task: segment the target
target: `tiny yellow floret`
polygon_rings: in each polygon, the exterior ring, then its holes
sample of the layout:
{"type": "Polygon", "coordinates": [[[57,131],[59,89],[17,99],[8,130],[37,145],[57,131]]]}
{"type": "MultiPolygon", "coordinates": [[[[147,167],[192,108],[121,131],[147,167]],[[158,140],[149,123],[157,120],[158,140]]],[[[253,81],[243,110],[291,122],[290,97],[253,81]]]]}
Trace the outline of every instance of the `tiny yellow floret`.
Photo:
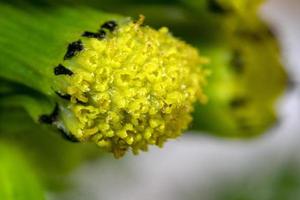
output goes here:
{"type": "Polygon", "coordinates": [[[112,32],[107,32],[106,38],[102,39],[92,38],[82,38],[84,50],[69,60],[64,61],[64,65],[71,69],[74,74],[64,78],[65,84],[59,91],[71,95],[71,100],[63,111],[62,117],[65,125],[72,135],[82,142],[91,141],[111,152],[117,157],[121,157],[130,148],[135,155],[141,150],[146,151],[150,143],[161,147],[167,139],[176,138],[186,129],[191,121],[191,113],[193,109],[193,104],[198,100],[204,102],[205,96],[202,91],[207,72],[200,66],[207,61],[200,56],[197,50],[184,42],[172,36],[166,27],[162,28],[157,31],[147,26],[142,25],[142,19],[136,22],[130,21],[119,25],[117,29],[112,32]]]}

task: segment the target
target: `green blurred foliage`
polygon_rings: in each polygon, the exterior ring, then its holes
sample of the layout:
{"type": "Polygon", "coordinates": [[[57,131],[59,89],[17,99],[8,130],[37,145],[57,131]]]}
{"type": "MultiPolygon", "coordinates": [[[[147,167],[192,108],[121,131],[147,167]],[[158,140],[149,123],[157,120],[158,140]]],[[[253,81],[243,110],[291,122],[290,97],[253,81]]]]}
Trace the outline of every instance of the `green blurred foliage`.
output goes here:
{"type": "Polygon", "coordinates": [[[0,105],[1,112],[0,115],[0,141],[5,141],[19,148],[25,154],[27,159],[32,165],[37,174],[40,176],[42,181],[46,184],[48,188],[59,189],[68,185],[68,183],[64,181],[63,177],[69,173],[73,169],[85,160],[96,158],[102,154],[99,149],[93,145],[72,143],[62,138],[62,133],[54,129],[44,126],[35,123],[22,108],[14,107],[9,107],[0,105]]]}
{"type": "Polygon", "coordinates": [[[27,161],[25,156],[26,152],[14,147],[14,145],[10,143],[5,143],[1,141],[0,146],[0,199],[5,200],[44,200],[44,189],[40,182],[34,169],[27,161]]]}
{"type": "Polygon", "coordinates": [[[201,130],[205,130],[212,134],[229,137],[250,137],[262,134],[268,128],[275,124],[277,119],[276,106],[277,101],[283,93],[286,86],[287,77],[281,62],[277,42],[270,33],[267,26],[262,25],[261,28],[243,35],[238,35],[241,33],[231,33],[236,36],[232,39],[228,38],[229,44],[223,44],[207,47],[198,45],[201,52],[209,57],[212,62],[206,67],[211,70],[211,75],[208,80],[206,91],[209,98],[208,104],[204,106],[197,105],[194,115],[194,121],[192,129],[201,130]]]}

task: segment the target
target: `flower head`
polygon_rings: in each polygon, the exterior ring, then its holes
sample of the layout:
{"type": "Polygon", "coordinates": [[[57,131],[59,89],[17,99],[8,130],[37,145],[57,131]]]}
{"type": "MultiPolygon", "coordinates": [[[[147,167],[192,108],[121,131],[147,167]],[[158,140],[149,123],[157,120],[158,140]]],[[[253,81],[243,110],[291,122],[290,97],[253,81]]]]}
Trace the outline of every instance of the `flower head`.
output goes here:
{"type": "Polygon", "coordinates": [[[131,21],[121,22],[117,27],[115,23],[113,29],[102,29],[98,34],[85,33],[80,42],[80,51],[71,51],[72,58],[65,60],[61,65],[72,72],[65,76],[57,76],[56,81],[60,83],[58,89],[59,93],[66,95],[71,99],[66,106],[60,106],[61,112],[60,116],[62,123],[58,123],[74,137],[80,141],[91,141],[113,153],[117,157],[121,157],[130,147],[135,155],[141,150],[147,150],[148,145],[155,145],[162,146],[165,141],[170,138],[175,138],[181,134],[183,130],[187,128],[191,120],[190,114],[193,110],[193,105],[196,100],[205,101],[205,96],[202,91],[205,80],[206,72],[200,67],[207,60],[199,56],[198,50],[173,37],[165,26],[157,31],[143,24],[143,18],[135,22],[131,21]],[[101,37],[96,36],[101,32],[101,37]]]}

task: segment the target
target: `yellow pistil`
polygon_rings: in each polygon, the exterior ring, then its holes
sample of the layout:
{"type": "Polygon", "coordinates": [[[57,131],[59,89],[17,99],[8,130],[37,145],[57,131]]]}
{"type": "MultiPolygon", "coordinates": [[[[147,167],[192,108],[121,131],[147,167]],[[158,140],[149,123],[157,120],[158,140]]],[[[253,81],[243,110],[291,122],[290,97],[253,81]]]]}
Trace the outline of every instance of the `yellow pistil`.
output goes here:
{"type": "Polygon", "coordinates": [[[119,25],[117,29],[111,33],[107,32],[106,38],[101,40],[94,38],[81,38],[85,49],[74,57],[62,63],[75,73],[65,79],[67,84],[59,90],[71,95],[71,101],[63,112],[62,117],[68,130],[80,141],[92,141],[111,152],[117,157],[121,157],[130,147],[135,155],[141,150],[147,150],[149,144],[157,145],[161,147],[167,139],[179,136],[188,126],[191,120],[190,114],[193,110],[193,105],[196,100],[205,101],[205,96],[202,91],[203,86],[205,83],[206,71],[200,67],[207,60],[200,57],[198,51],[184,42],[173,37],[165,26],[157,31],[147,26],[142,26],[142,18],[137,22],[128,22],[119,25]]]}

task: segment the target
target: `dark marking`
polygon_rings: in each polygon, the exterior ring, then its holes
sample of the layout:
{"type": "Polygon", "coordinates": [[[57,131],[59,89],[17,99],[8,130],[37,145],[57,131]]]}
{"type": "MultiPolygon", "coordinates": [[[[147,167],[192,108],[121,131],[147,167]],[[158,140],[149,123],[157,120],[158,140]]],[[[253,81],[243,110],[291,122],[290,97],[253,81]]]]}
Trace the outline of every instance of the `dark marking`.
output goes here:
{"type": "Polygon", "coordinates": [[[239,127],[242,131],[253,131],[253,127],[252,126],[248,124],[241,123],[240,122],[239,127]]]}
{"type": "Polygon", "coordinates": [[[281,118],[280,120],[277,116],[274,120],[274,122],[272,128],[273,129],[277,129],[282,126],[283,122],[281,118]]]}
{"type": "Polygon", "coordinates": [[[269,35],[271,37],[275,38],[276,34],[274,30],[270,27],[267,27],[266,29],[267,35],[269,35]]]}
{"type": "Polygon", "coordinates": [[[245,61],[241,51],[237,50],[234,50],[232,56],[230,63],[230,64],[234,69],[237,73],[242,73],[244,69],[245,65],[245,61]]]}
{"type": "Polygon", "coordinates": [[[249,122],[249,120],[244,117],[241,117],[237,119],[238,127],[240,129],[243,131],[248,131],[246,132],[253,131],[253,127],[254,128],[249,122]]]}
{"type": "Polygon", "coordinates": [[[53,122],[52,118],[47,115],[41,115],[39,118],[39,122],[42,123],[48,124],[52,124],[53,122]]]}
{"type": "Polygon", "coordinates": [[[252,131],[252,127],[248,125],[244,124],[240,124],[242,125],[239,125],[239,128],[243,131],[252,131]]]}
{"type": "Polygon", "coordinates": [[[69,75],[69,76],[73,75],[73,72],[65,67],[61,64],[58,65],[58,66],[54,68],[54,74],[57,75],[69,75]]]}
{"type": "Polygon", "coordinates": [[[253,41],[260,42],[264,39],[262,34],[261,34],[254,32],[249,32],[248,37],[249,35],[249,38],[253,41]]]}
{"type": "Polygon", "coordinates": [[[235,33],[239,36],[243,38],[245,38],[253,41],[254,42],[260,42],[264,40],[264,34],[261,34],[257,32],[253,32],[245,30],[239,30],[235,33]]]}
{"type": "MultiPolygon", "coordinates": [[[[56,91],[55,92],[60,98],[70,101],[71,99],[71,95],[67,94],[63,94],[56,91]]],[[[83,105],[87,105],[87,103],[79,100],[77,99],[76,98],[76,103],[83,105]]]]}
{"type": "Polygon", "coordinates": [[[114,21],[108,21],[104,23],[101,27],[101,29],[107,29],[112,32],[113,31],[114,31],[117,26],[117,23],[114,21]]]}
{"type": "Polygon", "coordinates": [[[56,121],[58,116],[59,110],[58,104],[56,103],[55,107],[51,114],[47,115],[47,114],[42,115],[39,117],[39,121],[40,123],[51,124],[56,121]]]}
{"type": "Polygon", "coordinates": [[[92,38],[102,39],[105,38],[106,34],[105,31],[101,30],[97,33],[86,31],[82,34],[83,37],[92,38]]]}
{"type": "MultiPolygon", "coordinates": [[[[87,105],[88,102],[84,102],[76,98],[76,103],[83,105],[87,105]]],[[[87,99],[88,97],[87,98],[88,94],[85,92],[84,91],[83,97],[84,95],[87,99]]]]}
{"type": "Polygon", "coordinates": [[[230,103],[230,105],[232,108],[236,108],[244,106],[247,104],[247,99],[243,98],[237,98],[233,99],[230,103]]]}
{"type": "Polygon", "coordinates": [[[77,143],[78,142],[80,141],[74,136],[75,135],[69,134],[62,129],[58,129],[62,138],[71,142],[77,143]]]}
{"type": "Polygon", "coordinates": [[[285,84],[287,85],[287,89],[288,91],[292,91],[296,88],[298,88],[296,87],[300,84],[298,83],[289,76],[288,77],[288,78],[285,84]]]}
{"type": "Polygon", "coordinates": [[[56,91],[55,92],[56,94],[63,99],[68,100],[72,99],[71,98],[71,95],[67,94],[63,94],[56,91]]]}
{"type": "Polygon", "coordinates": [[[76,53],[82,51],[83,49],[84,48],[82,43],[81,40],[79,40],[74,42],[73,42],[68,45],[67,51],[64,57],[65,61],[67,59],[69,59],[75,56],[76,53]]]}
{"type": "Polygon", "coordinates": [[[100,29],[98,33],[99,34],[103,36],[103,39],[106,35],[106,32],[104,30],[100,29]]]}
{"type": "Polygon", "coordinates": [[[88,102],[84,102],[80,100],[76,99],[76,103],[80,104],[81,105],[85,105],[86,107],[87,103],[88,102]]]}
{"type": "Polygon", "coordinates": [[[209,10],[214,13],[219,14],[226,14],[230,12],[231,12],[231,10],[221,5],[218,1],[219,0],[208,0],[207,5],[209,10]]]}

